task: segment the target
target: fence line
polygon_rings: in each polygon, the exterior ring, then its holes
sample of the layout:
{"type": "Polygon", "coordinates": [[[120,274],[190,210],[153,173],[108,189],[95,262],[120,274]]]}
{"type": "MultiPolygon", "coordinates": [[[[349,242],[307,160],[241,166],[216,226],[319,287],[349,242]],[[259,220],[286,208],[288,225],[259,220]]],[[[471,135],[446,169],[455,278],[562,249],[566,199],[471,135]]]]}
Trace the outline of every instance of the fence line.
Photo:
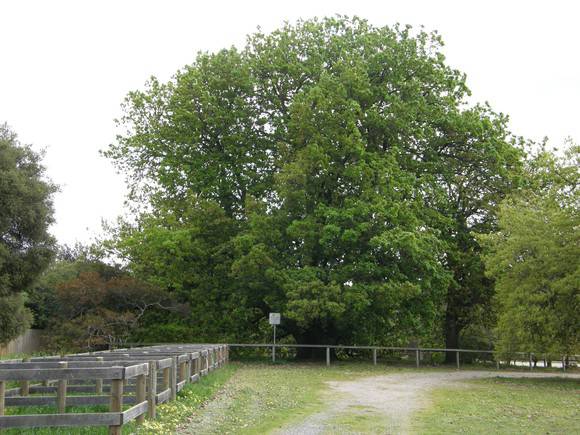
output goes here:
{"type": "Polygon", "coordinates": [[[27,329],[24,333],[5,344],[0,346],[0,356],[4,356],[12,354],[33,353],[42,350],[42,339],[41,341],[42,330],[34,329],[27,329]]]}
{"type": "MultiPolygon", "coordinates": [[[[301,344],[261,343],[252,343],[248,344],[236,343],[227,344],[231,348],[268,348],[272,350],[272,360],[275,361],[276,353],[276,349],[289,348],[314,348],[326,350],[326,365],[330,366],[330,349],[372,350],[373,364],[377,365],[377,351],[398,351],[411,353],[415,353],[415,363],[416,367],[420,367],[421,356],[425,353],[455,353],[456,367],[460,368],[461,362],[460,353],[473,354],[487,354],[492,356],[496,363],[497,370],[501,367],[500,352],[492,350],[460,349],[454,348],[434,348],[412,347],[374,346],[332,345],[301,344]]],[[[533,352],[510,352],[511,355],[524,357],[528,362],[530,371],[533,369],[533,358],[536,356],[545,356],[549,353],[541,354],[533,352]]],[[[561,357],[562,370],[566,369],[565,359],[577,361],[580,359],[578,355],[565,355],[561,357]]]]}
{"type": "Polygon", "coordinates": [[[120,434],[124,424],[134,420],[141,424],[146,416],[156,418],[156,405],[176,398],[177,393],[189,383],[194,382],[226,363],[229,357],[228,345],[191,345],[179,345],[157,346],[109,351],[0,361],[0,429],[9,428],[72,426],[109,426],[109,434],[120,434]],[[5,415],[8,407],[23,407],[28,406],[50,406],[58,408],[56,414],[5,415]],[[104,405],[109,403],[109,412],[77,413],[66,413],[66,406],[104,405]],[[70,393],[84,393],[76,396],[70,393]]]}

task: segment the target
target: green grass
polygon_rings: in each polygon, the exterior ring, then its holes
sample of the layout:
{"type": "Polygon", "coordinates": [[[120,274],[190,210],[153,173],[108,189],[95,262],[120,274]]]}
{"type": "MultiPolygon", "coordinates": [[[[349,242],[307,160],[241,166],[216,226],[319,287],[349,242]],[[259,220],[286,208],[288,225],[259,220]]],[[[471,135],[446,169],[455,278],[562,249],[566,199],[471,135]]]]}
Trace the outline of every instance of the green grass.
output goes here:
{"type": "MultiPolygon", "coordinates": [[[[41,435],[56,434],[62,435],[67,434],[83,435],[100,434],[104,434],[108,433],[108,428],[101,427],[56,428],[41,428],[19,429],[8,429],[4,430],[3,434],[37,434],[41,435]]],[[[31,406],[27,407],[13,407],[7,408],[7,415],[23,415],[46,414],[53,414],[57,413],[56,407],[45,406],[31,406]]],[[[108,406],[104,405],[96,406],[70,406],[66,407],[66,413],[81,413],[108,412],[108,406]]]]}
{"type": "MultiPolygon", "coordinates": [[[[176,432],[195,434],[264,434],[302,421],[309,416],[325,409],[334,401],[326,382],[347,380],[400,372],[416,372],[417,369],[354,362],[336,363],[329,367],[316,363],[266,364],[233,362],[203,378],[197,383],[188,385],[178,394],[179,400],[158,406],[158,418],[139,426],[134,423],[124,426],[124,434],[167,434],[176,432]]],[[[431,406],[412,417],[411,430],[419,434],[466,433],[472,434],[485,433],[503,434],[532,433],[580,433],[580,427],[577,422],[580,410],[580,381],[567,379],[494,379],[461,382],[462,386],[441,388],[425,394],[431,406]]],[[[379,410],[352,405],[327,420],[330,433],[382,433],[389,423],[379,410]]],[[[62,434],[106,434],[107,427],[95,428],[54,428],[13,431],[8,433],[62,434]]],[[[72,407],[66,412],[83,412],[106,411],[107,407],[72,407]]],[[[15,410],[20,413],[51,412],[45,406],[15,410]]],[[[421,368],[420,372],[449,371],[443,368],[421,368]]]]}
{"type": "Polygon", "coordinates": [[[335,433],[355,433],[382,434],[386,432],[385,428],[389,426],[388,418],[383,415],[379,412],[367,407],[354,405],[356,406],[351,406],[336,417],[329,420],[329,429],[324,432],[335,433]]]}
{"type": "Polygon", "coordinates": [[[0,361],[3,360],[20,359],[30,355],[24,354],[7,354],[5,355],[0,355],[0,361]]]}
{"type": "Polygon", "coordinates": [[[363,363],[349,363],[347,364],[335,364],[328,368],[319,364],[242,364],[228,385],[228,389],[221,394],[208,409],[193,414],[190,424],[184,433],[225,434],[263,434],[280,428],[290,423],[301,420],[325,407],[328,399],[325,395],[328,390],[325,382],[333,380],[344,380],[376,375],[397,370],[363,363]]]}
{"type": "Polygon", "coordinates": [[[52,355],[51,353],[43,352],[34,352],[32,353],[17,353],[2,355],[0,355],[0,360],[25,359],[23,358],[42,356],[52,355]]]}
{"type": "MultiPolygon", "coordinates": [[[[361,363],[335,364],[329,368],[318,364],[298,364],[274,365],[266,364],[242,364],[227,386],[227,391],[221,392],[208,407],[193,413],[188,425],[181,426],[183,433],[226,434],[265,434],[302,421],[307,417],[326,408],[333,399],[328,392],[327,381],[352,380],[361,377],[392,373],[399,371],[417,371],[412,369],[377,366],[361,363]]],[[[463,382],[463,387],[437,389],[432,394],[432,407],[419,413],[412,422],[411,429],[416,433],[441,434],[446,433],[493,434],[536,433],[580,433],[580,427],[577,422],[580,409],[579,381],[559,379],[498,379],[463,382]]],[[[372,409],[350,406],[327,422],[328,433],[383,433],[390,423],[387,417],[372,409]]],[[[420,369],[426,372],[448,369],[420,369]]]]}
{"type": "Polygon", "coordinates": [[[238,370],[239,365],[230,363],[212,372],[207,376],[201,378],[199,382],[192,384],[187,384],[178,394],[178,400],[165,403],[157,407],[157,418],[154,420],[146,420],[144,424],[139,426],[133,423],[122,429],[128,433],[151,434],[162,434],[173,433],[177,427],[181,424],[194,412],[201,407],[204,403],[213,398],[218,391],[223,387],[238,370]]]}
{"type": "Polygon", "coordinates": [[[567,434],[580,433],[580,380],[556,378],[536,379],[519,379],[493,378],[493,379],[470,381],[467,386],[437,389],[431,394],[432,406],[415,416],[413,427],[415,433],[422,434],[464,433],[471,434],[567,434]]]}

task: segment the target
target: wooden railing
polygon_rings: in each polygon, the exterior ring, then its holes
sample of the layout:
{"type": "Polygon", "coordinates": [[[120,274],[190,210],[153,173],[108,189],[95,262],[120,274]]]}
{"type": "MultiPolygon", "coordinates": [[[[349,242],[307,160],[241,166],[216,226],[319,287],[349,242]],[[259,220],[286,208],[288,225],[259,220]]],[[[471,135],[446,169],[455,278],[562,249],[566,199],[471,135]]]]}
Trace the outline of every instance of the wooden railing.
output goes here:
{"type": "Polygon", "coordinates": [[[123,425],[133,420],[141,423],[146,415],[150,418],[155,418],[157,405],[176,398],[178,392],[189,383],[194,382],[227,362],[229,353],[226,345],[165,345],[101,352],[32,358],[28,360],[12,360],[0,362],[0,428],[50,427],[55,426],[108,426],[110,434],[120,434],[123,425]],[[56,408],[57,414],[6,415],[10,407],[23,407],[42,406],[56,408]],[[66,413],[66,406],[89,406],[109,404],[109,412],[66,413]]]}
{"type": "MultiPolygon", "coordinates": [[[[416,367],[420,367],[423,355],[436,353],[445,354],[450,353],[454,355],[455,363],[458,369],[461,367],[461,355],[472,355],[476,354],[488,356],[489,360],[494,361],[498,370],[503,365],[510,365],[510,361],[503,361],[499,352],[491,350],[438,348],[367,346],[341,345],[330,345],[263,343],[251,343],[247,344],[237,343],[229,343],[228,347],[233,349],[238,348],[270,349],[272,360],[275,361],[276,357],[276,351],[279,349],[291,349],[306,348],[325,349],[326,365],[330,367],[331,361],[331,350],[344,350],[371,351],[373,363],[377,365],[377,356],[379,352],[397,352],[406,354],[414,359],[416,367]]],[[[511,352],[512,360],[522,362],[521,366],[525,366],[531,370],[534,368],[534,359],[537,358],[545,360],[545,354],[532,352],[511,352]]],[[[577,364],[580,359],[580,355],[559,356],[560,359],[555,361],[563,370],[567,370],[565,360],[577,364]]]]}

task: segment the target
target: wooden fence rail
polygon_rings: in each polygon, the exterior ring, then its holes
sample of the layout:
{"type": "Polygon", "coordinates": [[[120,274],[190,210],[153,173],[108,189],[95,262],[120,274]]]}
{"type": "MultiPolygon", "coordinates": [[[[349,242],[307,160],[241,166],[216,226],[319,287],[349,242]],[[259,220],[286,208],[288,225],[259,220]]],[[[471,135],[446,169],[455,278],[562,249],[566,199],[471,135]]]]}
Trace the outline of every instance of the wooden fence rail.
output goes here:
{"type": "Polygon", "coordinates": [[[11,360],[0,363],[0,429],[63,426],[109,426],[109,434],[120,434],[124,424],[134,420],[141,424],[146,416],[155,418],[157,405],[176,398],[177,393],[189,383],[198,381],[202,376],[226,363],[229,355],[227,345],[192,345],[166,345],[101,352],[30,358],[26,360],[11,360]],[[21,415],[10,415],[10,407],[23,407],[42,406],[56,408],[57,413],[21,415]],[[109,404],[109,412],[75,413],[66,413],[66,406],[89,406],[109,404]]]}
{"type": "MultiPolygon", "coordinates": [[[[460,368],[462,359],[460,354],[474,355],[472,354],[488,355],[492,361],[495,361],[496,366],[499,370],[502,364],[500,354],[496,351],[491,350],[434,348],[408,347],[366,346],[344,345],[284,344],[253,343],[249,344],[235,343],[230,343],[227,348],[258,348],[271,349],[272,358],[275,362],[276,349],[285,349],[312,348],[325,350],[326,358],[326,365],[330,367],[331,359],[331,349],[336,350],[364,350],[372,352],[373,363],[377,365],[377,352],[381,351],[385,352],[388,351],[401,352],[414,356],[416,368],[420,366],[423,354],[436,353],[453,353],[455,356],[455,363],[458,369],[460,368]]],[[[513,358],[519,358],[531,371],[534,365],[533,360],[538,357],[545,360],[545,355],[542,353],[528,352],[511,352],[513,358]]],[[[566,367],[565,360],[577,363],[580,359],[580,355],[559,356],[563,371],[566,367]]]]}

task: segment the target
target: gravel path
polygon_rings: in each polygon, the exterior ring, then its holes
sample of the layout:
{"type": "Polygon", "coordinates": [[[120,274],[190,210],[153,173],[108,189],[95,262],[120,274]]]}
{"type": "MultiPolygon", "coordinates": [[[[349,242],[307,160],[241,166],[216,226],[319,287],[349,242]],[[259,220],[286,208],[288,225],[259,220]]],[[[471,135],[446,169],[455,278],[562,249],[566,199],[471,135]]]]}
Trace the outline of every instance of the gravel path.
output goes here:
{"type": "MultiPolygon", "coordinates": [[[[330,391],[327,397],[327,408],[322,411],[308,417],[302,422],[280,430],[277,434],[282,435],[306,435],[330,433],[334,434],[347,433],[332,421],[346,414],[358,414],[363,418],[365,413],[384,422],[384,433],[391,434],[398,434],[405,433],[411,414],[427,405],[428,401],[426,392],[433,388],[452,385],[459,388],[463,386],[462,381],[474,379],[497,377],[553,377],[559,375],[548,373],[522,373],[518,372],[500,373],[493,371],[473,371],[439,372],[402,373],[373,377],[369,377],[351,381],[334,381],[328,382],[330,391]]],[[[569,377],[580,378],[580,375],[568,375],[569,377]]]]}
{"type": "Polygon", "coordinates": [[[178,427],[175,434],[184,435],[206,435],[219,433],[216,429],[216,422],[224,418],[224,414],[227,410],[238,398],[241,386],[238,381],[239,373],[235,373],[233,376],[217,394],[213,399],[209,401],[201,408],[191,415],[185,423],[178,427]]]}

